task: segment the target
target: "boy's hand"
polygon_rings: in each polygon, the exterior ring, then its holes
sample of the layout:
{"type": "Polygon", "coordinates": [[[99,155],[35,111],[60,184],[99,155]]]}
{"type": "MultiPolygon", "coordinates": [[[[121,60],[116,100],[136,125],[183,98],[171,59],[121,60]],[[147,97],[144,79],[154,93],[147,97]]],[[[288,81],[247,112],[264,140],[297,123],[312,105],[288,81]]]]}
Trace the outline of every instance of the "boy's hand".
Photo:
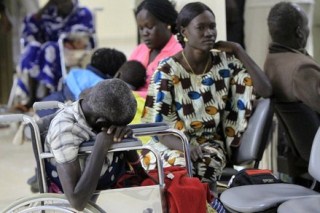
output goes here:
{"type": "Polygon", "coordinates": [[[96,137],[96,141],[100,141],[104,144],[104,148],[107,152],[114,141],[113,140],[113,136],[107,133],[108,131],[108,129],[102,128],[101,132],[98,133],[96,137]]]}
{"type": "Polygon", "coordinates": [[[108,129],[107,133],[109,134],[113,134],[113,138],[114,142],[120,142],[123,138],[127,138],[132,136],[133,132],[131,128],[127,126],[119,126],[111,125],[108,129]]]}

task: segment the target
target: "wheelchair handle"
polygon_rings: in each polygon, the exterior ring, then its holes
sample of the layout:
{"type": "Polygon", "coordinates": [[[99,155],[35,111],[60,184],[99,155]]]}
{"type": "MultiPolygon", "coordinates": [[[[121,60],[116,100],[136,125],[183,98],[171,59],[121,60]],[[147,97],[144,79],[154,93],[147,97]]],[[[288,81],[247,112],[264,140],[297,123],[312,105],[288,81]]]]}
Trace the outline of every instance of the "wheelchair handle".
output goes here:
{"type": "Polygon", "coordinates": [[[7,115],[0,115],[0,123],[6,123],[19,122],[24,120],[24,116],[26,115],[20,114],[9,114],[7,115]]]}
{"type": "Polygon", "coordinates": [[[41,110],[54,109],[58,109],[56,108],[60,109],[64,107],[65,106],[64,103],[57,101],[46,101],[42,102],[35,102],[33,105],[33,109],[36,111],[41,110]]]}

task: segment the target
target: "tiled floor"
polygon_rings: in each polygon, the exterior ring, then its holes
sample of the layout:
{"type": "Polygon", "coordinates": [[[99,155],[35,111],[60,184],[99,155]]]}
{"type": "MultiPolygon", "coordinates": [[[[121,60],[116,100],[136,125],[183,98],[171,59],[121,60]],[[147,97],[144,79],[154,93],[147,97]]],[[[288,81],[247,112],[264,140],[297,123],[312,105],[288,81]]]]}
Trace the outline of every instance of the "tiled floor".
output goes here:
{"type": "Polygon", "coordinates": [[[17,126],[12,124],[10,128],[0,128],[0,211],[15,200],[22,197],[27,196],[32,194],[29,187],[26,182],[28,178],[34,174],[35,163],[33,155],[31,143],[29,142],[22,145],[16,145],[12,143],[13,136],[17,130],[17,126]]]}

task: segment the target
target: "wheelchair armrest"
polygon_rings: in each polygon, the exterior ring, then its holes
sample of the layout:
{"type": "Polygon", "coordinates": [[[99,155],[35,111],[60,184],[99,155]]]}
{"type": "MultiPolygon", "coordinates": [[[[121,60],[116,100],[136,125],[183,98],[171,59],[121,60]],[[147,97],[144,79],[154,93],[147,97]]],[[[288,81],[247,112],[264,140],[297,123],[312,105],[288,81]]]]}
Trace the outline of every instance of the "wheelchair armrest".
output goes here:
{"type": "Polygon", "coordinates": [[[24,120],[24,116],[26,115],[22,114],[8,114],[6,115],[0,115],[0,123],[6,123],[19,122],[24,120]]]}
{"type": "MultiPolygon", "coordinates": [[[[124,139],[120,142],[115,143],[111,145],[110,150],[111,151],[117,149],[122,149],[128,147],[133,147],[142,146],[142,142],[139,139],[135,138],[131,138],[129,139],[124,139]]],[[[89,141],[87,141],[81,144],[80,147],[80,152],[86,152],[91,151],[95,141],[93,140],[89,141]]]]}
{"type": "Polygon", "coordinates": [[[65,105],[64,103],[57,101],[45,101],[41,102],[35,102],[33,105],[34,112],[35,111],[41,110],[54,109],[60,109],[64,107],[65,105]]]}
{"type": "Polygon", "coordinates": [[[134,135],[139,135],[144,133],[149,132],[163,131],[169,129],[169,127],[166,123],[158,122],[156,123],[149,123],[137,124],[133,124],[129,125],[132,130],[134,135]]]}

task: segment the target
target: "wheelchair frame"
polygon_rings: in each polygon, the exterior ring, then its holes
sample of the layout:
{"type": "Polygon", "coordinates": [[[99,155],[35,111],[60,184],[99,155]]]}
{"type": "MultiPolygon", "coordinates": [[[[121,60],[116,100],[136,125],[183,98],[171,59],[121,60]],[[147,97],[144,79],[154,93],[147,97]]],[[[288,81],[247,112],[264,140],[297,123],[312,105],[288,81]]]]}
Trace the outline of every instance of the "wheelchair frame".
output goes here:
{"type": "MultiPolygon", "coordinates": [[[[53,158],[53,154],[49,152],[45,152],[41,140],[39,127],[33,118],[27,115],[21,114],[11,114],[7,115],[0,115],[0,123],[21,122],[21,121],[27,123],[31,129],[33,150],[35,155],[38,171],[38,175],[40,195],[28,197],[18,200],[7,207],[3,212],[16,212],[15,210],[21,207],[30,207],[23,210],[23,212],[30,212],[44,210],[51,210],[63,212],[75,212],[64,195],[48,193],[48,188],[45,170],[45,159],[53,158]]],[[[130,194],[132,199],[138,199],[133,197],[141,197],[141,193],[149,194],[153,193],[158,200],[153,202],[151,206],[144,210],[155,208],[157,212],[167,212],[164,196],[164,171],[159,153],[152,147],[147,145],[143,145],[141,141],[136,139],[126,139],[119,143],[113,144],[109,152],[114,152],[147,149],[155,154],[157,161],[157,166],[159,178],[159,184],[154,186],[144,186],[119,189],[111,189],[100,191],[103,192],[110,192],[109,196],[126,194],[125,198],[130,194]],[[131,196],[138,192],[137,196],[131,196]]],[[[186,160],[186,168],[189,176],[192,176],[188,141],[186,137],[182,132],[172,128],[170,128],[164,123],[153,123],[151,124],[139,124],[131,125],[134,137],[172,134],[180,138],[182,142],[186,160]]],[[[56,108],[63,108],[65,104],[55,101],[51,101],[47,102],[37,102],[33,105],[35,110],[56,108]]],[[[104,212],[100,206],[90,201],[83,212],[104,212]]],[[[80,147],[80,151],[79,154],[90,154],[92,146],[80,147]]],[[[113,212],[111,206],[108,212],[113,212]]],[[[118,206],[123,205],[121,201],[118,206]]],[[[122,212],[117,210],[116,212],[122,212]]]]}

